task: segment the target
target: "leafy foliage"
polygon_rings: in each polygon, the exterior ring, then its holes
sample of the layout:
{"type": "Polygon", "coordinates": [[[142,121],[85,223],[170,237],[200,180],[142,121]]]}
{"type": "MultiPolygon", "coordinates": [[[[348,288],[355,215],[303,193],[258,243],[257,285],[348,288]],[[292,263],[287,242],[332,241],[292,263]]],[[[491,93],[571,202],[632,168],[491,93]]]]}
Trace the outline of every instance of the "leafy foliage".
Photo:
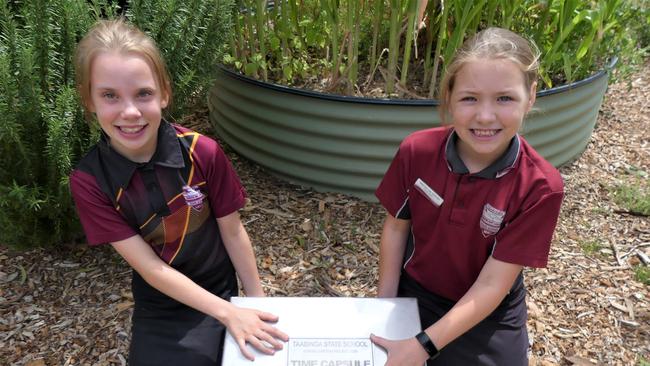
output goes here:
{"type": "MultiPolygon", "coordinates": [[[[34,0],[30,1],[13,1],[0,4],[0,113],[3,117],[0,123],[0,244],[21,248],[59,243],[79,237],[81,233],[72,202],[68,185],[68,175],[78,160],[97,140],[99,131],[95,124],[86,122],[74,88],[74,72],[73,55],[77,43],[98,18],[115,17],[121,11],[113,0],[34,0]]],[[[171,117],[177,116],[204,102],[204,91],[212,81],[213,65],[222,55],[223,43],[229,32],[232,0],[197,0],[184,2],[168,0],[148,1],[133,0],[128,6],[127,16],[159,42],[163,56],[169,63],[175,95],[171,117]]]]}
{"type": "Polygon", "coordinates": [[[264,0],[241,0],[242,11],[234,17],[237,30],[231,40],[231,50],[224,61],[249,76],[277,81],[286,84],[302,84],[311,78],[318,77],[328,82],[327,89],[350,94],[367,84],[379,69],[385,82],[385,91],[391,96],[397,82],[404,91],[418,89],[432,98],[445,65],[465,39],[487,26],[498,26],[510,29],[534,40],[542,52],[540,69],[544,88],[584,78],[604,67],[610,57],[618,56],[622,61],[618,68],[625,74],[646,55],[650,36],[650,8],[645,0],[613,0],[591,1],[569,0],[444,0],[276,0],[273,7],[263,8],[264,0]],[[360,78],[357,70],[366,70],[367,79],[360,78]],[[424,3],[426,8],[418,9],[424,3]]]}
{"type": "Polygon", "coordinates": [[[155,40],[163,55],[173,82],[173,103],[168,112],[173,116],[179,116],[204,101],[207,90],[214,80],[216,70],[215,65],[223,56],[232,27],[231,22],[234,0],[190,0],[186,1],[168,0],[132,0],[129,5],[126,17],[155,40]]]}
{"type": "Polygon", "coordinates": [[[73,88],[74,82],[72,53],[76,42],[94,21],[83,1],[54,1],[37,0],[28,2],[13,2],[0,5],[0,110],[3,118],[0,127],[0,243],[20,247],[52,243],[73,238],[80,233],[71,202],[66,179],[72,165],[92,143],[96,135],[84,121],[73,88]]]}

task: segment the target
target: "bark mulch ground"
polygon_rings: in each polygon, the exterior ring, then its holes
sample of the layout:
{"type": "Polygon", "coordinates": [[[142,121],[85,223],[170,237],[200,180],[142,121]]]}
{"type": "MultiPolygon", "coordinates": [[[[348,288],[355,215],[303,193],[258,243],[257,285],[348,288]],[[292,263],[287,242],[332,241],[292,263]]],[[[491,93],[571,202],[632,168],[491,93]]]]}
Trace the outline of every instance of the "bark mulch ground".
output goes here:
{"type": "MultiPolygon", "coordinates": [[[[649,62],[634,76],[631,86],[622,83],[610,85],[591,143],[578,160],[560,169],[566,183],[566,196],[547,269],[525,271],[528,289],[529,329],[532,346],[531,365],[647,365],[650,358],[650,295],[648,284],[650,245],[650,220],[615,200],[617,187],[636,184],[648,194],[650,165],[650,67],[649,62]]],[[[89,249],[82,244],[71,244],[60,248],[13,252],[0,244],[0,365],[126,365],[129,340],[129,317],[132,310],[129,267],[108,247],[89,249]]],[[[380,206],[342,195],[319,193],[282,182],[247,160],[229,153],[252,199],[242,212],[242,218],[254,243],[263,284],[269,296],[374,296],[376,292],[379,240],[384,212],[380,206]]],[[[210,134],[206,114],[199,114],[187,124],[210,134]]]]}

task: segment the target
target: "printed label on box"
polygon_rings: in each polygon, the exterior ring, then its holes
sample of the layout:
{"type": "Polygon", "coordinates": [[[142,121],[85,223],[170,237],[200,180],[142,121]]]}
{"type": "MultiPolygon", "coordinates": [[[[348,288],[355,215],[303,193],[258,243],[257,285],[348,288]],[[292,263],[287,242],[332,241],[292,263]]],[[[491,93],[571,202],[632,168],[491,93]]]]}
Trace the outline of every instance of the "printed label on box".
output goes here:
{"type": "Polygon", "coordinates": [[[288,366],[374,366],[372,344],[369,338],[291,338],[288,343],[288,366]]]}

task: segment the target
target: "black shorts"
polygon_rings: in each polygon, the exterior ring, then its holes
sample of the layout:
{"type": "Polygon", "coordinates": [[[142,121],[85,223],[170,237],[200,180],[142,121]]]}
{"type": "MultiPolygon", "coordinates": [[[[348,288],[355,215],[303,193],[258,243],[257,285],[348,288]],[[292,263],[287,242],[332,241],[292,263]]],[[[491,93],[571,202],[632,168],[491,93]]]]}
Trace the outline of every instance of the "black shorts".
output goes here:
{"type": "MultiPolygon", "coordinates": [[[[437,358],[428,362],[426,366],[439,365],[506,365],[511,366],[528,365],[528,338],[526,326],[527,314],[523,276],[520,274],[509,293],[493,313],[467,332],[443,348],[437,358]]],[[[422,329],[426,329],[438,320],[454,306],[455,302],[434,294],[426,290],[402,270],[398,293],[398,297],[417,297],[420,318],[422,329]]]]}

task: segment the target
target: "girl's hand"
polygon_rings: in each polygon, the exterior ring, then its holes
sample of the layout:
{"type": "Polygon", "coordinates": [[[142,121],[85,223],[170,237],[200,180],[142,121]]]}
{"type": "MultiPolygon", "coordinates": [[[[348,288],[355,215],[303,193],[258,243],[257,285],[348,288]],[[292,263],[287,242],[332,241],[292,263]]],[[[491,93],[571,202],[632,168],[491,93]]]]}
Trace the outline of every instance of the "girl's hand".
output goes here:
{"type": "Polygon", "coordinates": [[[423,366],[429,357],[427,353],[417,340],[413,337],[408,339],[400,340],[390,340],[371,334],[370,338],[372,342],[386,350],[388,357],[385,366],[423,366]]]}
{"type": "Polygon", "coordinates": [[[262,353],[270,355],[274,354],[276,350],[282,350],[283,344],[277,340],[288,341],[289,337],[284,333],[266,322],[278,322],[278,316],[265,312],[253,309],[241,308],[233,306],[231,312],[224,321],[226,327],[237,343],[243,356],[253,362],[254,356],[246,346],[247,341],[252,346],[262,353]]]}

